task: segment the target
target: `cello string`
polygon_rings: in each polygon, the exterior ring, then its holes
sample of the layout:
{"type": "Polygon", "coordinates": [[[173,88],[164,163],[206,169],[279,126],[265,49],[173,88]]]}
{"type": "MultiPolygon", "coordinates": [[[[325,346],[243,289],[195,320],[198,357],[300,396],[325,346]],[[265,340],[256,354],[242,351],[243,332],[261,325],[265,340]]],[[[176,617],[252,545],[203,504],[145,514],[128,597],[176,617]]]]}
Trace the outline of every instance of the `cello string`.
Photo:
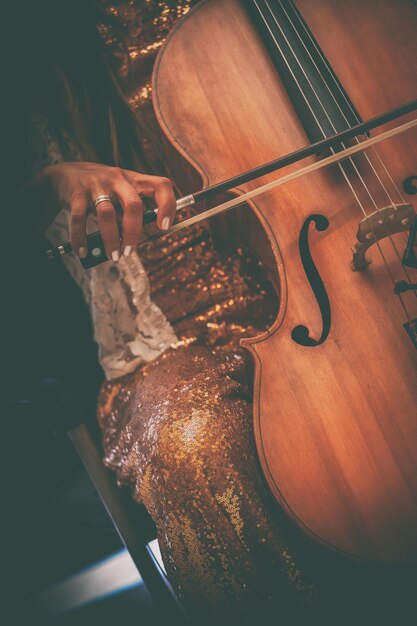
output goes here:
{"type": "MultiPolygon", "coordinates": [[[[323,80],[324,85],[328,90],[346,121],[348,121],[343,111],[337,101],[332,91],[322,76],[311,54],[305,45],[286,10],[285,5],[281,4],[282,8],[286,13],[293,27],[307,51],[320,76],[323,80]]],[[[327,65],[327,60],[306,26],[306,25],[295,10],[294,13],[298,19],[298,23],[303,29],[310,42],[321,59],[323,64],[327,65]]],[[[393,186],[400,198],[402,203],[407,203],[399,187],[393,178],[387,167],[374,146],[370,147],[375,154],[390,180],[393,186]]],[[[354,115],[359,123],[360,121],[351,103],[337,83],[333,72],[328,72],[333,82],[338,89],[346,104],[350,109],[352,114],[354,115]]],[[[360,143],[359,139],[355,138],[356,142],[360,143]]]]}
{"type": "MultiPolygon", "coordinates": [[[[292,76],[298,87],[300,92],[306,103],[322,134],[325,138],[325,134],[317,117],[311,105],[303,91],[286,58],[281,49],[277,40],[260,8],[257,0],[254,0],[254,3],[269,32],[282,56],[292,76]]],[[[380,244],[375,235],[373,228],[371,226],[371,230],[374,236],[375,242],[379,251],[388,275],[395,289],[396,282],[389,265],[383,252],[380,244]]],[[[368,217],[367,213],[359,199],[353,186],[342,165],[338,163],[339,168],[354,196],[363,214],[368,217]]],[[[405,304],[401,293],[398,293],[399,300],[408,320],[412,319],[405,304]]],[[[342,144],[345,150],[347,148],[342,144]]],[[[330,151],[334,154],[334,150],[330,151]]],[[[294,55],[297,61],[296,55],[294,55]]],[[[270,10],[269,5],[268,8],[270,10]]]]}
{"type": "MultiPolygon", "coordinates": [[[[277,18],[270,7],[268,0],[265,0],[265,4],[270,12],[272,17],[280,31],[309,85],[332,128],[336,132],[337,132],[336,128],[324,105],[316,91],[308,75],[304,69],[289,41],[277,18]]],[[[376,210],[376,211],[380,210],[376,202],[352,158],[351,163],[357,175],[376,210]]],[[[305,45],[300,35],[292,22],[281,1],[278,2],[287,16],[292,27],[313,63],[315,62],[305,45]]],[[[329,91],[335,103],[347,123],[347,120],[339,104],[329,88],[329,91]]],[[[395,206],[396,206],[385,187],[383,186],[389,202],[395,206]]],[[[325,86],[327,87],[327,84],[315,63],[317,71],[325,86]]],[[[318,123],[320,130],[325,137],[324,131],[318,123]]],[[[293,78],[295,79],[294,73],[292,72],[293,78]]],[[[342,143],[343,148],[347,147],[342,143]]],[[[300,86],[297,80],[298,85],[300,89],[300,86]]],[[[317,118],[315,118],[317,123],[317,118]]]]}
{"type": "MultiPolygon", "coordinates": [[[[417,118],[413,120],[377,135],[371,138],[367,138],[364,142],[349,147],[342,153],[336,153],[332,155],[313,162],[306,166],[255,188],[250,191],[245,191],[238,188],[242,193],[229,200],[204,211],[182,221],[175,223],[166,231],[160,231],[147,236],[139,242],[138,246],[145,245],[150,242],[193,225],[204,220],[211,218],[268,192],[278,187],[286,184],[310,173],[317,171],[346,158],[351,155],[356,154],[366,149],[371,146],[404,132],[411,128],[417,127],[417,118]]],[[[406,310],[403,305],[406,316],[408,315],[406,310]]]]}
{"type": "MultiPolygon", "coordinates": [[[[329,86],[320,71],[313,57],[304,42],[300,34],[295,26],[282,1],[280,0],[280,5],[292,27],[293,30],[303,46],[329,93],[346,122],[348,122],[345,114],[329,86]]],[[[337,132],[333,123],[309,78],[301,64],[282,28],[268,3],[268,0],[264,1],[294,57],[305,77],[309,85],[334,131],[337,132]]],[[[384,221],[383,226],[387,234],[388,238],[401,265],[409,283],[413,283],[407,268],[403,265],[401,255],[391,235],[385,222],[384,221]]],[[[388,200],[396,209],[398,205],[394,202],[376,170],[365,151],[364,155],[388,198],[388,200]]],[[[369,197],[375,208],[377,213],[380,211],[362,176],[353,159],[350,159],[357,175],[365,189],[368,193],[369,197]]],[[[311,42],[312,39],[303,23],[299,20],[308,36],[311,42]]],[[[347,98],[345,99],[354,114],[355,114],[347,98]]],[[[417,298],[417,291],[413,289],[414,296],[417,298]]],[[[355,143],[360,143],[357,138],[355,143]]],[[[345,149],[346,144],[342,144],[345,149]]],[[[402,199],[402,193],[399,194],[402,199]]]]}
{"type": "MultiPolygon", "coordinates": [[[[393,178],[393,177],[382,158],[374,146],[370,146],[373,152],[379,161],[384,170],[400,197],[402,203],[406,204],[406,200],[401,191],[399,187],[393,178]]],[[[355,139],[357,143],[360,143],[360,140],[356,137],[355,139]]]]}
{"type": "MultiPolygon", "coordinates": [[[[347,124],[349,123],[345,113],[339,103],[333,92],[324,78],[315,60],[300,34],[285,6],[284,2],[278,1],[289,22],[295,34],[304,48],[329,94],[347,124]]],[[[333,123],[318,95],[297,57],[283,31],[282,32],[284,37],[306,78],[311,88],[333,129],[336,130],[333,123]]],[[[393,206],[397,206],[365,151],[364,155],[372,169],[384,191],[389,201],[393,206]]],[[[310,41],[313,41],[313,39],[307,30],[303,21],[298,19],[310,41]]],[[[360,121],[355,112],[348,99],[345,97],[345,101],[348,105],[358,121],[360,121]]],[[[401,199],[404,200],[397,186],[396,188],[401,199]]],[[[330,74],[336,85],[332,72],[330,74]]],[[[318,46],[315,46],[317,51],[319,50],[318,46]]],[[[279,25],[275,17],[278,27],[279,25]]],[[[324,63],[323,55],[321,55],[324,63]]],[[[372,200],[374,205],[376,203],[372,200]]],[[[269,10],[272,12],[268,5],[269,10]]],[[[356,137],[358,143],[359,141],[356,137]]]]}
{"type": "MultiPolygon", "coordinates": [[[[295,32],[309,56],[325,86],[346,122],[348,122],[347,118],[342,108],[339,104],[333,92],[322,75],[313,57],[293,22],[284,4],[281,1],[281,6],[295,32]]],[[[385,163],[374,146],[370,146],[373,152],[385,172],[393,187],[398,194],[402,203],[406,204],[405,198],[393,178],[385,163]]],[[[321,50],[317,44],[301,18],[295,10],[294,13],[310,42],[314,47],[317,53],[321,58],[325,65],[327,62],[321,50]]],[[[364,155],[387,195],[391,204],[396,208],[397,206],[392,199],[372,162],[365,150],[364,155]]],[[[330,76],[335,85],[339,90],[347,105],[357,120],[359,119],[351,103],[343,91],[340,89],[332,72],[329,72],[330,76]]],[[[395,245],[394,247],[396,255],[402,265],[402,259],[395,245]]],[[[410,283],[412,282],[407,269],[404,266],[404,270],[410,283]]],[[[356,143],[360,143],[359,138],[355,138],[356,143]]],[[[406,243],[408,240],[408,234],[405,235],[406,243]]],[[[413,291],[417,298],[417,292],[413,291]]]]}
{"type": "MultiPolygon", "coordinates": [[[[332,91],[320,71],[313,57],[307,47],[291,18],[283,2],[279,0],[279,3],[287,18],[293,30],[300,41],[317,71],[325,87],[329,93],[346,122],[348,123],[347,117],[332,91]]],[[[309,78],[293,49],[271,8],[266,0],[266,4],[274,20],[281,32],[294,57],[310,86],[330,124],[336,133],[336,129],[333,123],[309,78]]],[[[402,263],[402,257],[388,229],[385,221],[383,225],[396,255],[410,284],[412,280],[408,270],[402,263]]],[[[364,155],[368,163],[371,167],[386,195],[391,205],[396,209],[398,205],[393,200],[365,150],[364,155]]],[[[356,165],[354,165],[354,169],[366,190],[377,212],[381,212],[377,205],[356,165]]],[[[373,150],[387,173],[402,200],[405,204],[405,200],[394,181],[385,164],[379,155],[374,146],[372,146],[373,150]]],[[[300,17],[299,22],[312,43],[324,62],[323,55],[311,36],[300,17]]],[[[352,105],[342,92],[343,97],[354,115],[358,119],[352,105]]],[[[413,289],[413,293],[417,298],[417,291],[413,289]]],[[[337,84],[331,72],[332,80],[337,84]]],[[[360,143],[359,139],[355,138],[356,143],[360,143]]]]}
{"type": "MultiPolygon", "coordinates": [[[[345,114],[332,91],[322,75],[313,57],[293,22],[284,4],[280,4],[295,32],[309,56],[325,86],[346,122],[348,121],[345,114]]],[[[371,148],[374,155],[377,159],[399,197],[401,202],[406,204],[406,200],[376,148],[372,144],[371,148]]],[[[320,57],[323,63],[327,66],[327,61],[322,52],[303,21],[295,9],[294,14],[316,52],[320,57]]],[[[351,103],[339,86],[333,73],[329,72],[330,77],[358,122],[360,121],[351,103]]],[[[394,203],[369,156],[365,150],[364,155],[383,188],[389,198],[392,205],[396,208],[396,203],[394,203]]],[[[401,256],[396,246],[394,246],[395,253],[402,266],[410,284],[412,284],[412,280],[409,273],[408,269],[403,265],[401,256]]],[[[405,241],[408,243],[409,235],[405,232],[405,241]]],[[[356,143],[361,143],[359,138],[355,138],[356,143]]],[[[413,289],[413,293],[417,298],[417,291],[413,289]]]]}
{"type": "MultiPolygon", "coordinates": [[[[302,89],[299,82],[285,56],[261,9],[259,5],[258,0],[254,0],[254,3],[258,10],[277,48],[281,54],[287,67],[293,78],[303,98],[323,137],[326,136],[324,131],[317,117],[317,116],[306,95],[302,89]]],[[[359,199],[345,172],[342,165],[338,162],[338,166],[341,170],[344,177],[357,201],[360,208],[365,217],[369,217],[363,205],[359,199]]],[[[267,7],[271,13],[273,16],[273,14],[266,0],[264,0],[267,7]]],[[[273,17],[279,28],[280,27],[274,15],[273,17]]],[[[297,57],[292,50],[295,58],[297,57]]],[[[330,152],[334,153],[333,148],[330,152]]],[[[341,145],[345,148],[344,144],[341,145]]]]}
{"type": "MultiPolygon", "coordinates": [[[[322,102],[298,58],[269,4],[268,0],[265,0],[265,4],[286,42],[296,61],[304,75],[311,89],[335,133],[336,129],[322,102]]],[[[321,132],[325,137],[324,131],[312,109],[312,108],[298,81],[269,26],[264,19],[268,29],[284,60],[292,76],[304,98],[321,132]]],[[[381,211],[380,210],[373,196],[365,182],[353,159],[351,157],[349,160],[369,197],[377,212],[381,211]]],[[[384,226],[388,237],[397,257],[401,264],[402,269],[410,284],[411,280],[407,270],[402,264],[401,256],[395,243],[384,221],[384,226]]],[[[339,168],[343,175],[363,213],[368,216],[353,187],[340,163],[339,168]]],[[[327,88],[328,88],[320,72],[301,38],[290,17],[280,1],[281,6],[288,18],[292,27],[312,60],[319,74],[327,88]]],[[[366,157],[383,188],[391,204],[396,206],[372,165],[366,154],[366,157]]],[[[374,233],[373,232],[379,250],[388,270],[388,264],[374,233]]],[[[345,119],[347,121],[345,116],[339,104],[331,93],[338,108],[345,119]]],[[[389,273],[392,278],[392,273],[389,267],[389,273]]],[[[417,298],[417,293],[414,289],[413,291],[417,298]]],[[[343,149],[347,147],[342,143],[343,149]]]]}
{"type": "MultiPolygon", "coordinates": [[[[277,40],[259,6],[258,0],[254,0],[254,3],[260,14],[275,44],[282,55],[287,66],[305,101],[323,136],[326,136],[313,109],[305,94],[301,89],[300,85],[281,49],[277,40]]],[[[339,168],[358,204],[365,217],[369,217],[348,177],[342,165],[338,163],[339,168]]],[[[395,288],[395,281],[390,268],[382,251],[382,250],[380,245],[373,232],[376,244],[379,250],[388,274],[395,288]]],[[[408,319],[409,317],[402,299],[401,294],[398,294],[402,305],[406,312],[408,319]]],[[[345,148],[344,144],[341,145],[345,148]]]]}

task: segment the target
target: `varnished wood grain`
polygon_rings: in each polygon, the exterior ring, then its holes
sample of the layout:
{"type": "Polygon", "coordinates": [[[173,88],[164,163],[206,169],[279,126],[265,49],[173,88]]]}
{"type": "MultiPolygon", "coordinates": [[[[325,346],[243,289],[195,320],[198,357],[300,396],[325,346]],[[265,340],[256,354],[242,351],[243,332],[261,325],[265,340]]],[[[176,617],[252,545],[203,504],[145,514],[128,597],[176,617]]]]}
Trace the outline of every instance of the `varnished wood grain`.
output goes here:
{"type": "MultiPolygon", "coordinates": [[[[394,291],[383,257],[375,246],[371,249],[372,263],[364,272],[351,271],[351,250],[362,213],[338,168],[306,177],[258,199],[252,207],[267,233],[280,281],[281,303],[274,326],[260,337],[243,341],[255,359],[254,404],[254,427],[260,461],[273,494],[296,522],[312,536],[332,547],[361,558],[391,563],[417,562],[417,353],[402,326],[408,319],[394,291]],[[319,347],[305,348],[291,339],[292,328],[304,323],[315,338],[321,334],[321,316],[299,259],[298,236],[306,217],[314,213],[322,213],[331,221],[328,230],[310,235],[312,253],[329,295],[332,312],[330,337],[319,347]]],[[[172,33],[159,56],[154,75],[154,104],[162,130],[178,151],[196,168],[207,186],[308,144],[307,138],[260,39],[238,0],[205,0],[186,16],[172,33]]],[[[417,97],[417,7],[409,0],[298,0],[299,7],[363,119],[417,97]]],[[[405,177],[417,173],[417,132],[383,143],[378,150],[399,186],[405,177]]],[[[388,205],[387,192],[399,203],[398,195],[373,151],[370,157],[386,187],[385,191],[365,157],[355,160],[378,207],[388,205]]],[[[403,233],[381,242],[382,253],[395,281],[404,278],[396,247],[402,252],[406,243],[403,233]]],[[[355,188],[368,213],[375,208],[352,167],[346,166],[355,188]]],[[[417,299],[411,291],[403,297],[411,317],[417,317],[417,299]]],[[[417,271],[410,269],[410,278],[417,283],[417,271]]]]}

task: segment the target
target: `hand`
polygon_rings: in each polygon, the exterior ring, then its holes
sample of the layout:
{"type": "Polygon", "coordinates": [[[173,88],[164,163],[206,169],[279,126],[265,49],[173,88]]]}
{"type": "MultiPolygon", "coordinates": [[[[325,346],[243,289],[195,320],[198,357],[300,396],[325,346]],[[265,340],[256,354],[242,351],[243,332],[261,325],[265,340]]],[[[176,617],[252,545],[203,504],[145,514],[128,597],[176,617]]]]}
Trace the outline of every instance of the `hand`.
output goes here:
{"type": "MultiPolygon", "coordinates": [[[[116,167],[84,162],[66,162],[46,167],[41,174],[43,186],[48,188],[50,200],[62,207],[68,207],[71,212],[71,242],[73,251],[83,259],[86,255],[87,246],[86,233],[86,222],[89,208],[94,207],[94,200],[100,195],[108,195],[117,202],[123,210],[122,229],[122,251],[127,257],[137,245],[142,233],[142,218],[144,207],[140,196],[153,197],[158,207],[157,224],[160,229],[167,230],[174,221],[176,209],[176,202],[171,182],[168,178],[147,175],[116,167]]],[[[96,212],[107,257],[117,261],[120,256],[120,240],[115,206],[113,202],[103,201],[98,204],[96,212]]]]}

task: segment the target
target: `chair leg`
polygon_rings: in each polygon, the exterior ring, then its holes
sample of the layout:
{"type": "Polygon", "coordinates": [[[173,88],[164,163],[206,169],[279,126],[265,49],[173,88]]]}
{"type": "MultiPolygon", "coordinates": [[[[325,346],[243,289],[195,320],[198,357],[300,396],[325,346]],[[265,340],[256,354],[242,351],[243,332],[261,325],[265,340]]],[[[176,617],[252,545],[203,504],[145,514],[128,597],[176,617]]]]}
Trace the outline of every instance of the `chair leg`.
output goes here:
{"type": "Polygon", "coordinates": [[[167,619],[170,624],[174,618],[176,624],[186,624],[186,618],[182,608],[170,585],[150,549],[139,536],[137,529],[133,527],[127,515],[118,490],[111,478],[108,471],[104,466],[96,447],[88,431],[83,423],[67,431],[69,436],[113,523],[121,539],[138,569],[150,594],[162,616],[167,619]]]}
{"type": "Polygon", "coordinates": [[[72,395],[55,379],[44,379],[33,390],[32,401],[40,414],[47,420],[54,431],[67,432],[121,539],[140,573],[161,617],[169,624],[182,625],[187,624],[188,620],[169,582],[144,539],[130,521],[118,489],[104,465],[97,449],[83,421],[83,414],[72,395]]]}

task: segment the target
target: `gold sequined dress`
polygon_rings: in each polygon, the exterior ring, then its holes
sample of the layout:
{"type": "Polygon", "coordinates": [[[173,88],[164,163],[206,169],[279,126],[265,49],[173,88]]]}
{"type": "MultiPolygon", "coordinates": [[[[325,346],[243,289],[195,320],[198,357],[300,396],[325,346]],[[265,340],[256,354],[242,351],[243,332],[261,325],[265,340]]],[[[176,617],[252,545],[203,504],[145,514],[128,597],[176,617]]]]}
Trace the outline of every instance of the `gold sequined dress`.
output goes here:
{"type": "Polygon", "coordinates": [[[240,615],[244,612],[291,606],[314,607],[318,603],[315,588],[306,582],[297,568],[278,518],[268,511],[268,497],[255,452],[252,419],[251,383],[247,376],[247,359],[239,345],[240,336],[253,336],[273,320],[276,299],[260,265],[242,249],[223,257],[213,250],[207,228],[198,225],[185,234],[175,235],[147,249],[142,259],[148,271],[153,297],[170,321],[179,339],[178,345],[166,351],[160,357],[120,380],[105,383],[99,401],[99,421],[102,428],[106,465],[116,471],[120,483],[131,486],[134,499],[144,503],[156,523],[163,558],[172,584],[191,613],[240,615]]]}
{"type": "MultiPolygon", "coordinates": [[[[140,256],[148,275],[152,300],[169,320],[178,339],[176,345],[154,360],[121,379],[104,383],[99,399],[98,417],[102,432],[106,465],[116,471],[120,483],[131,487],[134,500],[144,504],[156,523],[160,547],[170,580],[189,615],[207,618],[242,621],[244,616],[273,615],[274,619],[282,618],[285,611],[315,614],[319,604],[317,590],[302,574],[290,547],[284,520],[277,511],[270,512],[271,502],[260,468],[254,444],[250,370],[247,353],[239,346],[239,338],[256,335],[272,323],[278,306],[274,292],[262,268],[252,256],[241,250],[223,256],[213,250],[207,225],[198,225],[182,234],[173,235],[144,249],[140,256]]],[[[124,22],[131,36],[128,48],[141,78],[131,95],[131,103],[152,127],[149,57],[153,57],[176,20],[188,10],[191,2],[173,1],[160,3],[121,2],[108,7],[124,22]]]]}

